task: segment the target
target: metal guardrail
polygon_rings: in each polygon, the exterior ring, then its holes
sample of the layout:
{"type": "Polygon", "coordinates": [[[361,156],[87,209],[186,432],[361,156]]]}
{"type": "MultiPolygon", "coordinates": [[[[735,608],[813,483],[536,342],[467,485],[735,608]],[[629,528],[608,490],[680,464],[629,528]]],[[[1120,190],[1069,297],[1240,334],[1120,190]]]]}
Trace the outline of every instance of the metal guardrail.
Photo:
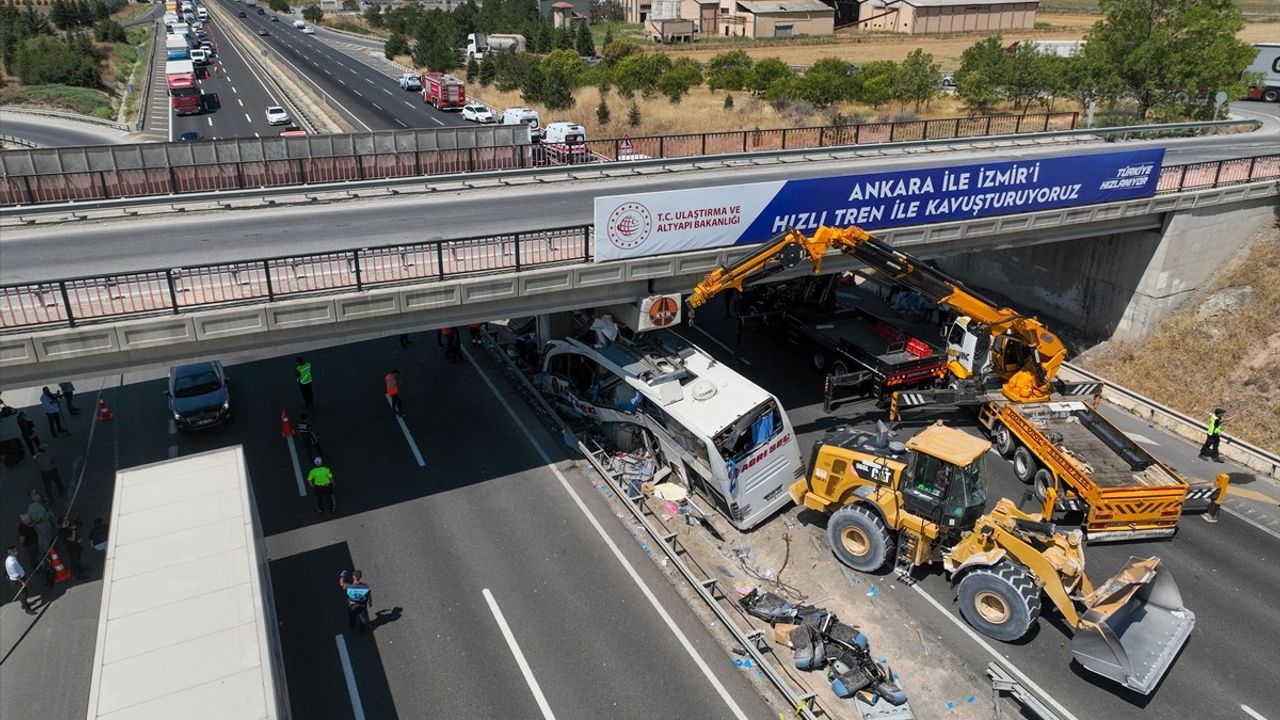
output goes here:
{"type": "MultiPolygon", "coordinates": [[[[1063,363],[1063,369],[1083,379],[1102,383],[1104,399],[1129,412],[1170,430],[1187,439],[1196,439],[1203,436],[1205,423],[1129,389],[1115,384],[1096,374],[1070,363],[1063,363]]],[[[1232,460],[1280,481],[1280,455],[1224,433],[1222,437],[1221,454],[1232,460]]]]}
{"type": "Polygon", "coordinates": [[[161,23],[152,21],[151,51],[147,60],[145,69],[140,80],[139,101],[136,105],[137,111],[137,118],[136,127],[138,131],[146,130],[146,122],[149,116],[149,104],[151,100],[153,74],[155,70],[157,46],[159,42],[161,23]]]}
{"type": "Polygon", "coordinates": [[[32,148],[38,148],[42,147],[39,143],[20,137],[4,134],[0,134],[0,143],[7,143],[32,148]]]}
{"type": "MultiPolygon", "coordinates": [[[[535,231],[343,250],[298,256],[276,257],[125,273],[0,286],[0,331],[65,325],[73,327],[88,322],[170,313],[175,314],[196,308],[276,301],[280,299],[504,272],[588,261],[593,257],[593,226],[580,225],[535,231]]],[[[1167,193],[1268,180],[1280,180],[1279,154],[1162,168],[1157,193],[1167,193]]]]}
{"type": "Polygon", "coordinates": [[[24,114],[36,116],[51,117],[99,125],[130,133],[133,129],[129,125],[81,114],[15,106],[2,106],[0,110],[11,113],[24,114]]]}
{"type": "MultiPolygon", "coordinates": [[[[555,147],[531,146],[511,140],[507,148],[439,144],[428,148],[384,142],[353,156],[316,158],[293,151],[301,144],[282,145],[279,151],[246,158],[222,149],[238,150],[243,140],[205,141],[209,156],[201,162],[116,164],[95,148],[62,148],[28,156],[0,153],[0,206],[21,206],[161,196],[216,191],[265,191],[321,183],[377,180],[385,183],[412,182],[419,178],[465,172],[512,170],[637,160],[683,159],[740,154],[753,155],[780,152],[918,142],[944,142],[960,139],[1040,136],[1058,126],[1075,127],[1076,113],[1019,116],[998,116],[844,126],[725,132],[588,141],[581,153],[557,153],[555,147]]],[[[352,136],[391,137],[402,131],[376,131],[352,136]]],[[[148,159],[168,157],[162,143],[159,151],[150,151],[148,159]]],[[[335,146],[347,135],[328,135],[335,146]]],[[[260,139],[264,148],[277,139],[260,139]]],[[[509,126],[481,126],[490,131],[509,126]]],[[[279,89],[269,71],[266,79],[279,89]]],[[[260,57],[247,52],[260,65],[260,57]]]]}

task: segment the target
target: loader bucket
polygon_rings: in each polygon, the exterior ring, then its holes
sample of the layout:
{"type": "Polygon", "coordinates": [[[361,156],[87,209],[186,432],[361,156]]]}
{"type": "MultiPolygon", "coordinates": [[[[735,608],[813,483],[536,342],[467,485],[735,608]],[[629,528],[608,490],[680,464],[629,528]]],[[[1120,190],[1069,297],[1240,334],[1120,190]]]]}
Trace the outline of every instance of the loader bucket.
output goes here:
{"type": "Polygon", "coordinates": [[[1195,619],[1194,613],[1183,606],[1181,595],[1171,575],[1161,567],[1159,558],[1136,559],[1131,557],[1126,566],[1085,598],[1085,609],[1072,641],[1073,656],[1084,667],[1145,695],[1150,694],[1167,671],[1191,633],[1195,619]]]}

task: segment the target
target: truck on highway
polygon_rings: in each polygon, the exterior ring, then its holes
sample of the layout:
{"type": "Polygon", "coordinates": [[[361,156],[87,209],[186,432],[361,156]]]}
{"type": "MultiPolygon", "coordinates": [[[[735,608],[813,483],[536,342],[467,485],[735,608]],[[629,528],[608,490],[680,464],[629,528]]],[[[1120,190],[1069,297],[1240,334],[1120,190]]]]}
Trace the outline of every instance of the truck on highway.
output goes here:
{"type": "Polygon", "coordinates": [[[465,83],[456,77],[439,72],[430,71],[421,73],[420,79],[422,100],[425,104],[429,104],[440,110],[460,110],[466,103],[466,94],[465,83]]]}
{"type": "Polygon", "coordinates": [[[841,292],[841,277],[837,275],[802,277],[778,283],[754,285],[745,291],[734,305],[740,327],[777,330],[791,345],[800,348],[815,369],[827,376],[827,395],[834,393],[836,385],[864,390],[884,400],[888,393],[935,384],[947,376],[947,356],[928,342],[901,329],[901,324],[890,319],[886,308],[880,308],[870,293],[857,289],[841,292]]]}
{"type": "Polygon", "coordinates": [[[118,718],[226,717],[288,720],[292,717],[270,567],[260,518],[242,447],[237,445],[117,471],[100,590],[102,594],[85,716],[90,720],[118,718]]]}
{"type": "Polygon", "coordinates": [[[1250,100],[1260,100],[1266,102],[1280,102],[1280,43],[1262,43],[1254,45],[1258,52],[1252,63],[1245,69],[1245,73],[1261,74],[1261,80],[1254,79],[1250,81],[1246,97],[1250,100]]]}
{"type": "Polygon", "coordinates": [[[189,59],[190,48],[186,39],[178,35],[171,34],[166,36],[166,48],[167,60],[185,60],[189,59]]]}
{"type": "Polygon", "coordinates": [[[894,248],[857,227],[821,227],[811,236],[787,229],[731,267],[714,270],[696,288],[688,303],[695,308],[725,289],[742,289],[749,278],[766,276],[808,257],[817,267],[828,250],[838,250],[866,264],[865,273],[886,284],[914,292],[956,314],[946,330],[948,388],[893,393],[890,415],[895,420],[901,407],[935,404],[975,410],[979,425],[993,438],[997,451],[1012,460],[1016,476],[1032,488],[1043,503],[1046,520],[1058,513],[1076,516],[1091,541],[1137,539],[1174,536],[1187,499],[1213,500],[1222,488],[1195,488],[1125,435],[1096,411],[1102,395],[1100,382],[1066,383],[1056,377],[1068,351],[1060,339],[1038,320],[983,298],[946,274],[894,248]]]}
{"type": "Polygon", "coordinates": [[[469,33],[467,37],[466,58],[480,60],[488,53],[513,52],[519,53],[526,51],[527,41],[523,35],[515,34],[501,34],[469,33]]]}
{"type": "Polygon", "coordinates": [[[173,112],[177,115],[200,114],[203,110],[203,95],[196,81],[194,65],[191,60],[167,61],[165,67],[166,84],[173,112]]]}

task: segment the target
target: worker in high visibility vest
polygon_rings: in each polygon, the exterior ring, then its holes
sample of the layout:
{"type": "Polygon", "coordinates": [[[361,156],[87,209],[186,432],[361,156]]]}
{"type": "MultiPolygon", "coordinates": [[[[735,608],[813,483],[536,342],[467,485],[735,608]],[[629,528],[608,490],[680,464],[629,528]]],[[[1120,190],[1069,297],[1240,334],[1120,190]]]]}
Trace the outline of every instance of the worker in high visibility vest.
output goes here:
{"type": "Polygon", "coordinates": [[[301,357],[297,357],[295,367],[297,383],[303,399],[305,407],[309,408],[313,405],[312,370],[312,366],[310,362],[306,361],[301,357]]]}
{"type": "Polygon", "coordinates": [[[393,369],[384,376],[385,392],[391,403],[393,411],[399,416],[403,415],[402,407],[399,388],[399,373],[398,369],[393,369]]]}
{"type": "Polygon", "coordinates": [[[1226,412],[1223,408],[1215,408],[1209,420],[1206,429],[1206,439],[1199,452],[1199,458],[1221,463],[1222,461],[1219,454],[1219,445],[1222,432],[1222,427],[1226,412]]]}
{"type": "Polygon", "coordinates": [[[323,515],[327,504],[329,512],[336,512],[336,501],[334,496],[333,473],[323,462],[322,458],[318,456],[314,458],[314,467],[308,472],[307,481],[314,489],[316,497],[317,511],[323,515]]]}

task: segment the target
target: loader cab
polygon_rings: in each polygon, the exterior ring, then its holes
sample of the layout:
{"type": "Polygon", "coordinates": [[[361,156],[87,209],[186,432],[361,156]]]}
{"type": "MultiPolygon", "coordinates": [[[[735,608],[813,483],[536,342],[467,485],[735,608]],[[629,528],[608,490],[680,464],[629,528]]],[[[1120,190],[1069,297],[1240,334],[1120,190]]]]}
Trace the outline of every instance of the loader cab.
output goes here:
{"type": "Polygon", "coordinates": [[[904,510],[938,525],[942,533],[971,529],[984,511],[986,502],[984,460],[991,443],[936,423],[910,439],[906,444],[911,455],[899,485],[904,510]]]}

